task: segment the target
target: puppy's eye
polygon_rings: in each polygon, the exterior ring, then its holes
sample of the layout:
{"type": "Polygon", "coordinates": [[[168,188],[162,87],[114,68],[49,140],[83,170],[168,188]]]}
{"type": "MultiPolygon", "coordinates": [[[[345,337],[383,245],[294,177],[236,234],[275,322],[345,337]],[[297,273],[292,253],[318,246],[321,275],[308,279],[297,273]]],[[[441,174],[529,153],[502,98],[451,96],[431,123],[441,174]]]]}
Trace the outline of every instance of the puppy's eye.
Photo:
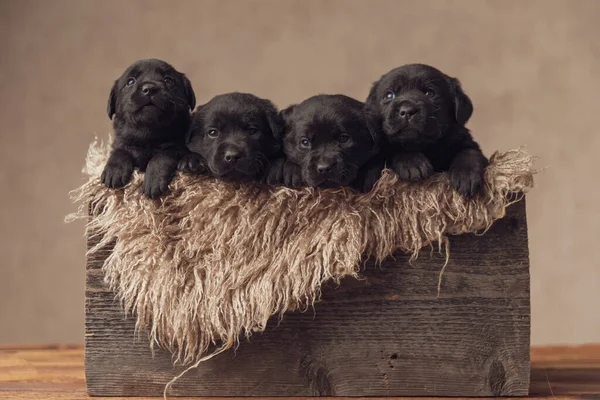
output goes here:
{"type": "Polygon", "coordinates": [[[127,86],[131,86],[136,83],[136,79],[132,77],[130,77],[127,81],[127,86]]]}
{"type": "Polygon", "coordinates": [[[344,134],[339,136],[339,140],[341,143],[345,143],[349,141],[350,137],[349,136],[344,134]]]}
{"type": "Polygon", "coordinates": [[[170,85],[174,83],[174,79],[173,78],[169,76],[165,76],[163,79],[165,83],[169,84],[170,85]]]}
{"type": "Polygon", "coordinates": [[[210,129],[207,134],[208,134],[209,137],[213,138],[217,138],[219,136],[219,132],[215,129],[210,129]]]}
{"type": "Polygon", "coordinates": [[[436,94],[434,90],[430,89],[428,89],[425,91],[425,95],[428,97],[435,97],[436,94]]]}
{"type": "Polygon", "coordinates": [[[310,148],[311,144],[309,140],[306,138],[302,138],[300,141],[300,143],[301,147],[308,148],[310,148]]]}
{"type": "Polygon", "coordinates": [[[251,136],[252,136],[256,135],[260,133],[260,130],[256,128],[251,128],[248,130],[248,134],[251,136]]]}
{"type": "Polygon", "coordinates": [[[387,91],[384,96],[384,100],[388,101],[393,100],[396,96],[394,92],[392,91],[387,91]]]}

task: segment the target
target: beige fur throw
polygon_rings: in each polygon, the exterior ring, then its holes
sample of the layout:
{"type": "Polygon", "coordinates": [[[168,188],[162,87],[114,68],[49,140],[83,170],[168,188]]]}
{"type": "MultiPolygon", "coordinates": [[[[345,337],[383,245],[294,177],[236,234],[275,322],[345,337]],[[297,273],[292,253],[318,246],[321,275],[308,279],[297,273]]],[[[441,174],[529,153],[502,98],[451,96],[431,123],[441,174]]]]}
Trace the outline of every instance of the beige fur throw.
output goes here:
{"type": "Polygon", "coordinates": [[[398,250],[411,253],[415,257],[420,249],[435,242],[442,243],[447,235],[486,230],[496,219],[503,217],[506,206],[533,186],[532,157],[520,150],[492,154],[486,173],[484,192],[478,197],[470,200],[462,197],[450,187],[447,174],[438,174],[421,183],[400,182],[393,172],[386,170],[375,188],[369,194],[358,194],[348,189],[292,189],[254,184],[233,184],[206,177],[176,176],[167,195],[157,200],[147,200],[140,191],[143,175],[136,172],[131,183],[123,190],[111,190],[101,184],[99,178],[109,153],[110,143],[95,142],[90,146],[84,171],[89,181],[71,194],[81,204],[79,212],[70,218],[88,217],[88,203],[92,214],[87,227],[87,235],[101,235],[100,243],[88,251],[92,253],[114,242],[114,249],[103,265],[105,279],[127,312],[136,314],[138,329],[148,331],[152,344],[156,343],[174,353],[178,362],[188,364],[199,360],[213,344],[226,349],[237,344],[240,336],[264,330],[269,318],[294,309],[305,309],[319,299],[321,285],[328,280],[338,281],[348,275],[358,277],[362,263],[368,256],[381,261],[398,250]]]}

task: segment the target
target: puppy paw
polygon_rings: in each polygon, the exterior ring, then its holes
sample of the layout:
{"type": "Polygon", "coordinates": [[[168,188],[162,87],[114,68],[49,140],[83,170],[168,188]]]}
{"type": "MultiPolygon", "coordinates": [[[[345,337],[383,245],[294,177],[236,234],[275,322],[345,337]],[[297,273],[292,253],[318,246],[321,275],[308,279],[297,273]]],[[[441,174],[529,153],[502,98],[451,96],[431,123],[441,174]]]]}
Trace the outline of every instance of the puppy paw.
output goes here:
{"type": "Polygon", "coordinates": [[[199,175],[207,172],[208,168],[207,164],[203,157],[196,153],[191,153],[191,152],[184,155],[179,161],[177,169],[182,172],[195,175],[199,175]]]}
{"type": "Polygon", "coordinates": [[[147,170],[145,174],[143,185],[143,191],[146,197],[153,199],[157,198],[167,192],[169,184],[172,179],[172,175],[168,175],[164,173],[157,173],[147,170]]]}
{"type": "Polygon", "coordinates": [[[375,178],[367,176],[366,176],[362,183],[362,185],[358,188],[360,192],[365,193],[367,193],[371,191],[377,182],[379,178],[375,178]]]}
{"type": "Polygon", "coordinates": [[[365,169],[358,182],[355,188],[360,191],[364,193],[370,192],[377,182],[381,176],[382,171],[384,167],[382,163],[381,165],[376,165],[370,166],[365,169]]]}
{"type": "Polygon", "coordinates": [[[434,170],[430,161],[421,153],[402,153],[394,156],[392,160],[392,168],[402,180],[418,181],[426,179],[433,174],[434,170]]]}
{"type": "Polygon", "coordinates": [[[454,189],[460,194],[467,197],[472,197],[479,193],[483,186],[483,171],[479,168],[474,168],[464,164],[455,166],[453,165],[450,170],[451,182],[454,189]]]}
{"type": "Polygon", "coordinates": [[[285,162],[283,169],[283,179],[284,185],[291,188],[295,188],[303,186],[303,182],[302,173],[301,167],[296,164],[289,162],[285,162]]]}
{"type": "Polygon", "coordinates": [[[116,162],[114,163],[108,163],[105,167],[101,175],[101,182],[106,186],[110,188],[120,188],[125,186],[131,180],[134,168],[133,163],[121,162],[122,163],[116,162]]]}
{"type": "Polygon", "coordinates": [[[143,191],[146,197],[153,199],[158,197],[167,192],[169,184],[174,177],[177,167],[177,158],[168,154],[164,154],[162,155],[156,156],[150,160],[146,169],[143,185],[143,191]]]}
{"type": "Polygon", "coordinates": [[[272,185],[278,185],[284,183],[283,177],[283,173],[285,161],[285,159],[281,158],[271,162],[266,172],[265,177],[265,183],[272,185]]]}

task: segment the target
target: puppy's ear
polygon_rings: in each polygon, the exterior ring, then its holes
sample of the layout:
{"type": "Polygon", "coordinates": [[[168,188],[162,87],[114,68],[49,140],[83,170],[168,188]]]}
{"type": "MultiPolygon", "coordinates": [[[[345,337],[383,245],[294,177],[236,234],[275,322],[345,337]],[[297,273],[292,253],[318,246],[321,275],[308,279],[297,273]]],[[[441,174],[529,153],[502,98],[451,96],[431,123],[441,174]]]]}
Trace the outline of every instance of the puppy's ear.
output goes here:
{"type": "Polygon", "coordinates": [[[363,112],[366,123],[367,128],[375,145],[379,147],[380,141],[381,118],[378,113],[377,113],[372,109],[370,107],[366,106],[363,112]]]}
{"type": "Polygon", "coordinates": [[[276,112],[267,112],[267,119],[271,130],[274,137],[277,141],[281,141],[283,137],[285,126],[282,116],[276,112]]]}
{"type": "Polygon", "coordinates": [[[280,111],[280,115],[284,123],[289,123],[294,110],[296,106],[297,105],[291,105],[286,108],[280,111]]]}
{"type": "Polygon", "coordinates": [[[473,105],[470,99],[464,92],[458,79],[454,78],[449,78],[449,82],[451,91],[454,97],[455,114],[455,118],[457,122],[461,125],[465,125],[470,118],[473,112],[473,105]]]}
{"type": "Polygon", "coordinates": [[[379,81],[373,82],[373,84],[367,98],[363,112],[366,120],[368,129],[375,144],[378,145],[380,136],[379,134],[381,127],[382,122],[381,120],[379,99],[378,98],[378,87],[379,81]]]}
{"type": "Polygon", "coordinates": [[[196,105],[196,98],[190,81],[186,76],[182,74],[182,78],[184,91],[189,108],[193,111],[196,105]]]}
{"type": "Polygon", "coordinates": [[[379,81],[376,81],[372,86],[366,101],[366,104],[373,109],[377,108],[379,104],[379,102],[377,98],[377,93],[378,85],[379,81]]]}
{"type": "Polygon", "coordinates": [[[290,126],[292,122],[292,114],[296,106],[295,104],[283,109],[279,113],[279,119],[281,122],[281,131],[280,135],[279,140],[282,141],[290,131],[290,126]]]}
{"type": "Polygon", "coordinates": [[[116,111],[117,89],[118,91],[118,79],[114,84],[110,92],[108,102],[107,109],[107,113],[111,121],[116,111]]]}
{"type": "Polygon", "coordinates": [[[379,134],[382,125],[382,121],[380,109],[380,105],[378,99],[377,91],[378,85],[378,81],[373,84],[364,106],[363,111],[364,117],[366,121],[368,129],[375,144],[379,145],[380,134],[379,134]]]}
{"type": "Polygon", "coordinates": [[[202,112],[202,107],[199,107],[196,111],[192,113],[191,118],[191,122],[186,132],[185,139],[185,144],[189,144],[194,136],[202,132],[203,126],[204,125],[201,110],[202,112]]]}
{"type": "Polygon", "coordinates": [[[276,140],[278,142],[282,140],[283,133],[285,126],[282,118],[280,114],[277,109],[271,101],[267,100],[262,100],[263,107],[268,124],[273,136],[276,140]]]}

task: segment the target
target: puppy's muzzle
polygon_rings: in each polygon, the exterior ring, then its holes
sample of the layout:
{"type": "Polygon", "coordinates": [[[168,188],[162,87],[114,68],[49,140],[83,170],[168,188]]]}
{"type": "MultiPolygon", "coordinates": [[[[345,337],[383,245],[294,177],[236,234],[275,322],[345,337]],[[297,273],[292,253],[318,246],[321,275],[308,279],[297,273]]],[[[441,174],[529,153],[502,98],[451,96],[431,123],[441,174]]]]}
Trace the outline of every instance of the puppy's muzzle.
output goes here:
{"type": "Polygon", "coordinates": [[[336,162],[335,160],[322,158],[318,160],[316,165],[316,169],[319,174],[323,176],[328,176],[335,167],[337,163],[336,162]]]}
{"type": "Polygon", "coordinates": [[[235,165],[240,159],[243,155],[241,151],[237,148],[229,147],[224,152],[223,158],[224,162],[231,165],[235,165]]]}
{"type": "Polygon", "coordinates": [[[421,111],[417,104],[413,102],[408,100],[404,100],[399,104],[398,111],[398,116],[404,123],[408,123],[421,111]]]}
{"type": "Polygon", "coordinates": [[[163,94],[164,94],[164,89],[163,85],[158,82],[150,81],[145,81],[138,86],[134,99],[139,111],[149,105],[154,105],[161,109],[167,108],[163,94]]]}
{"type": "Polygon", "coordinates": [[[147,96],[151,96],[159,91],[159,88],[157,84],[153,82],[146,82],[141,85],[140,90],[143,95],[147,96]]]}

